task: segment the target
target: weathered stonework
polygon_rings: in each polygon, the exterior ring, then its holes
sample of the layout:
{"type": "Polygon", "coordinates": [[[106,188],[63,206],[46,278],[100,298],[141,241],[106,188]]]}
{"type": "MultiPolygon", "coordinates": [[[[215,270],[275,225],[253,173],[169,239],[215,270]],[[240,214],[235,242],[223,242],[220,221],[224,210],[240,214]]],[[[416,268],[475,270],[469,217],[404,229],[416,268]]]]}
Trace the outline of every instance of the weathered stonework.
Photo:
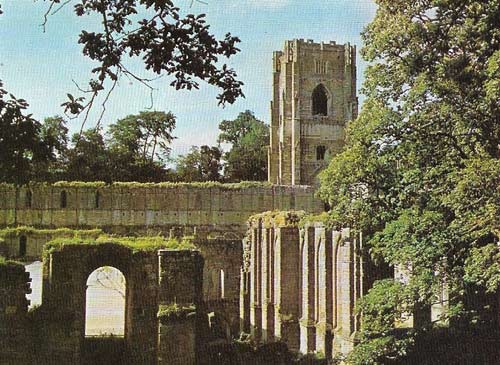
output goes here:
{"type": "Polygon", "coordinates": [[[334,42],[326,43],[315,43],[311,40],[294,39],[285,43],[284,50],[273,54],[273,99],[271,103],[271,127],[268,163],[269,182],[288,185],[317,185],[317,174],[326,166],[330,157],[340,152],[344,144],[344,130],[347,122],[356,118],[358,106],[356,91],[356,47],[349,45],[338,45],[334,42]]]}
{"type": "Polygon", "coordinates": [[[28,317],[28,301],[25,295],[31,292],[29,286],[30,279],[22,264],[8,263],[0,263],[0,364],[32,364],[34,360],[33,335],[30,321],[28,317]]]}
{"type": "MultiPolygon", "coordinates": [[[[31,364],[35,363],[60,364],[95,364],[95,355],[88,352],[101,342],[109,353],[115,347],[122,348],[122,364],[155,364],[170,365],[193,364],[200,350],[199,335],[203,317],[197,310],[202,307],[202,283],[203,259],[198,251],[183,250],[136,251],[126,246],[114,243],[94,244],[68,244],[57,250],[46,252],[44,256],[42,305],[31,314],[27,312],[26,294],[29,290],[29,278],[22,265],[12,266],[0,265],[0,331],[1,335],[0,364],[31,364]],[[94,270],[104,266],[110,266],[120,270],[126,279],[125,314],[125,338],[85,338],[86,285],[88,277],[94,270]],[[159,321],[158,314],[160,305],[176,305],[193,304],[194,317],[180,318],[173,322],[159,321]],[[185,351],[172,357],[172,342],[185,351]]],[[[97,363],[103,363],[102,357],[97,363]]]]}
{"type": "Polygon", "coordinates": [[[300,229],[295,225],[269,221],[264,225],[261,218],[250,222],[249,244],[245,248],[246,261],[242,275],[246,278],[245,286],[250,289],[241,291],[240,305],[242,309],[240,314],[243,331],[250,331],[255,338],[264,342],[284,340],[290,348],[306,353],[319,352],[331,357],[335,354],[346,354],[352,350],[360,320],[353,310],[365,287],[361,251],[361,236],[352,236],[349,230],[335,231],[327,229],[320,223],[310,224],[300,229]],[[270,308],[274,309],[273,314],[268,313],[270,308]]]}
{"type": "Polygon", "coordinates": [[[53,228],[66,227],[84,229],[100,228],[106,232],[124,235],[132,233],[142,235],[162,233],[168,236],[170,229],[176,227],[182,227],[191,232],[196,228],[211,232],[228,234],[233,231],[233,237],[243,237],[246,227],[246,221],[252,215],[264,211],[275,210],[301,209],[310,212],[320,212],[324,209],[321,201],[314,196],[314,189],[307,187],[275,186],[262,184],[254,186],[236,188],[231,185],[217,184],[212,187],[201,187],[195,184],[168,185],[152,184],[124,187],[120,185],[107,185],[94,187],[68,183],[68,185],[40,185],[17,187],[10,185],[0,185],[0,227],[29,226],[39,228],[53,228]],[[27,195],[31,198],[28,204],[27,195]]]}

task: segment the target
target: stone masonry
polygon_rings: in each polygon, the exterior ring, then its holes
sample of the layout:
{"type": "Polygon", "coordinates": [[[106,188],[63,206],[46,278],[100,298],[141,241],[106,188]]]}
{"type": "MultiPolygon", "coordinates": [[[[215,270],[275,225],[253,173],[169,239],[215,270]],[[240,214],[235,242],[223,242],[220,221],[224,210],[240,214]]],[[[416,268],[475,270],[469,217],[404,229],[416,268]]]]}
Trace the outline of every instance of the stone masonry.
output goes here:
{"type": "Polygon", "coordinates": [[[311,40],[294,39],[285,43],[284,51],[274,52],[273,63],[273,99],[271,103],[271,123],[268,165],[269,182],[287,185],[317,185],[317,174],[326,166],[330,157],[340,152],[344,144],[344,130],[347,122],[357,117],[358,103],[356,92],[356,47],[349,44],[339,45],[334,42],[326,43],[315,43],[311,40]]]}
{"type": "Polygon", "coordinates": [[[352,235],[348,229],[337,231],[325,228],[321,223],[309,224],[302,228],[288,222],[267,221],[263,218],[256,218],[251,223],[244,254],[245,260],[242,276],[242,287],[240,301],[242,330],[251,333],[254,338],[263,342],[284,340],[291,349],[306,353],[324,353],[329,359],[335,354],[347,354],[354,346],[360,321],[354,311],[356,303],[366,289],[363,271],[364,266],[361,254],[362,237],[352,235]]]}

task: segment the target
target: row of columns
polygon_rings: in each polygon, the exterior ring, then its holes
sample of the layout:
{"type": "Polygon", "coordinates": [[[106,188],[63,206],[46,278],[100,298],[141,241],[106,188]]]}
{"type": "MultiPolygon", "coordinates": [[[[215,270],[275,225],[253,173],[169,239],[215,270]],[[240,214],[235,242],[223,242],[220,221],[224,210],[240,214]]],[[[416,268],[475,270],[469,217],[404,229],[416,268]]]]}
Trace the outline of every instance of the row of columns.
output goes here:
{"type": "Polygon", "coordinates": [[[361,236],[352,237],[349,230],[333,231],[318,223],[300,229],[295,226],[264,226],[260,220],[252,226],[245,245],[247,262],[241,273],[240,318],[242,331],[250,333],[254,339],[264,342],[279,340],[285,341],[290,349],[304,353],[321,352],[330,357],[336,353],[348,353],[354,345],[355,334],[358,329],[360,319],[356,316],[354,308],[363,291],[363,262],[360,254],[361,244],[361,236]]]}

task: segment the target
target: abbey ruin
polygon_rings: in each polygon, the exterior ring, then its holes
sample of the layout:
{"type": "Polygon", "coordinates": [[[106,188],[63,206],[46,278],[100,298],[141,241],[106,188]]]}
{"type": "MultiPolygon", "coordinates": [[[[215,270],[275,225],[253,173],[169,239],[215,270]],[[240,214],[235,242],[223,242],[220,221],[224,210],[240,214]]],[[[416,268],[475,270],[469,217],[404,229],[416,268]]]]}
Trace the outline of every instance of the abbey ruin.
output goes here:
{"type": "Polygon", "coordinates": [[[103,338],[100,347],[118,340],[129,364],[204,364],[214,339],[230,340],[241,332],[250,333],[254,341],[266,343],[284,341],[290,349],[306,353],[322,353],[328,358],[349,352],[354,345],[360,320],[353,308],[370,283],[361,254],[362,236],[351,233],[349,229],[330,230],[318,222],[302,223],[306,214],[319,214],[326,207],[315,195],[318,174],[327,164],[330,158],[342,149],[346,124],[357,115],[356,78],[356,48],[348,44],[316,43],[310,40],[287,41],[283,52],[275,52],[273,59],[273,100],[271,104],[271,137],[269,151],[269,182],[231,184],[203,183],[185,184],[163,183],[158,184],[118,183],[112,184],[68,182],[22,186],[0,185],[0,254],[10,259],[43,260],[42,306],[29,313],[26,295],[30,290],[30,280],[23,267],[12,263],[0,265],[0,337],[4,342],[0,350],[0,364],[56,363],[67,364],[88,364],[92,340],[85,338],[85,291],[87,278],[96,268],[108,266],[121,270],[126,280],[125,334],[123,340],[103,338]],[[157,245],[141,246],[129,238],[122,243],[119,237],[132,237],[142,241],[162,239],[157,245]],[[191,246],[175,245],[187,237],[191,246]],[[34,349],[34,337],[40,345],[34,349]]]}

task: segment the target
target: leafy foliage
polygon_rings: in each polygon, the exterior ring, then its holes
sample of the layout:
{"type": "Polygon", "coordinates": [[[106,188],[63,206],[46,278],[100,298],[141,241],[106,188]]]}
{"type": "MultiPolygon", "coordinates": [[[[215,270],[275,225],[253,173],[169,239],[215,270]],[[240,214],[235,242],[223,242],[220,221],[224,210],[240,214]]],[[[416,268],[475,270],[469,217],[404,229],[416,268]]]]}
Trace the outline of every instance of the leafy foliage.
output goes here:
{"type": "Polygon", "coordinates": [[[176,172],[178,180],[186,182],[205,181],[222,181],[222,164],[221,160],[222,154],[222,150],[218,147],[212,147],[204,145],[200,147],[193,146],[188,154],[181,156],[177,159],[176,172]]]}
{"type": "MultiPolygon", "coordinates": [[[[241,88],[243,84],[237,80],[235,71],[225,64],[221,64],[220,58],[229,58],[240,51],[236,46],[240,39],[227,33],[222,39],[218,39],[212,34],[203,14],[198,15],[190,14],[183,16],[179,8],[170,0],[138,0],[120,1],[98,0],[77,0],[74,5],[74,13],[79,17],[97,17],[100,21],[99,31],[82,30],[79,36],[79,43],[83,45],[83,55],[96,62],[96,67],[92,70],[93,76],[86,89],[79,89],[90,97],[68,95],[68,100],[63,105],[69,114],[78,114],[91,108],[97,95],[106,89],[106,81],[110,81],[112,85],[108,91],[107,98],[122,75],[139,82],[151,89],[150,79],[143,78],[130,71],[127,65],[126,60],[137,58],[141,60],[146,70],[158,75],[170,75],[173,79],[170,84],[177,89],[190,89],[199,87],[200,79],[222,90],[217,98],[220,104],[232,103],[243,94],[241,88]]],[[[64,6],[70,3],[60,0],[46,0],[49,4],[46,17],[55,5],[64,6]]]]}
{"type": "Polygon", "coordinates": [[[188,305],[180,305],[176,303],[173,303],[168,305],[160,305],[159,310],[157,316],[161,323],[167,324],[172,322],[184,320],[193,315],[196,314],[196,307],[194,304],[188,305]]]}
{"type": "Polygon", "coordinates": [[[39,137],[41,125],[32,118],[31,114],[26,114],[28,103],[23,99],[18,99],[4,89],[1,80],[0,83],[0,180],[5,182],[22,183],[29,181],[32,175],[34,161],[42,159],[45,152],[39,137]]]}
{"type": "Polygon", "coordinates": [[[375,19],[363,32],[364,44],[362,55],[369,62],[364,89],[367,99],[358,119],[350,124],[347,133],[347,145],[343,152],[334,158],[322,175],[321,195],[331,205],[330,221],[338,225],[348,225],[364,232],[368,242],[367,251],[380,262],[409,269],[410,278],[401,290],[402,296],[394,296],[393,309],[384,311],[386,303],[377,293],[383,291],[376,284],[366,299],[364,310],[372,314],[371,323],[385,323],[384,328],[363,328],[360,346],[356,347],[351,358],[352,364],[371,364],[402,360],[412,342],[412,335],[406,334],[400,339],[386,335],[392,325],[385,314],[402,306],[409,310],[432,305],[441,282],[446,281],[449,288],[450,300],[446,317],[472,318],[467,316],[478,304],[466,299],[471,287],[480,292],[478,285],[485,285],[492,292],[499,284],[497,262],[499,182],[500,104],[498,96],[500,48],[500,2],[431,0],[413,2],[377,0],[379,6],[375,19]]]}
{"type": "Polygon", "coordinates": [[[231,143],[231,148],[228,152],[224,154],[225,164],[225,177],[227,181],[240,181],[244,180],[259,181],[267,180],[267,153],[269,142],[269,128],[264,122],[257,119],[252,112],[248,110],[239,114],[235,120],[224,120],[219,125],[220,132],[218,141],[222,143],[231,143]]]}

